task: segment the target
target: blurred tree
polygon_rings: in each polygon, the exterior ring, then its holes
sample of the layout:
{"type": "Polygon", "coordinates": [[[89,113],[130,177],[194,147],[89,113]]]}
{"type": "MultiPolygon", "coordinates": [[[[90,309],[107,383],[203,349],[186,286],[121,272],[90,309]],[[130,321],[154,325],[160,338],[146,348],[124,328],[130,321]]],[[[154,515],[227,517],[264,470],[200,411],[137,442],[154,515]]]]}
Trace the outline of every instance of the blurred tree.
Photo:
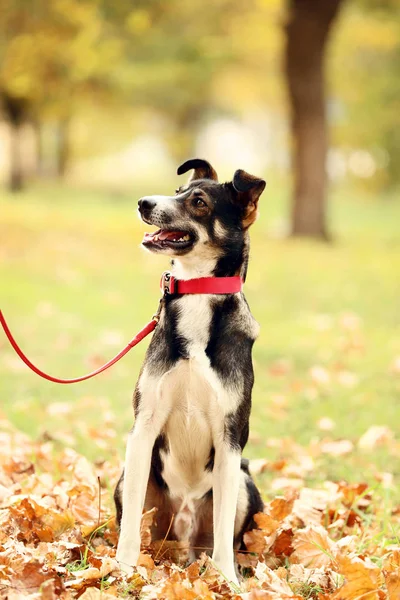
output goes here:
{"type": "Polygon", "coordinates": [[[3,110],[11,127],[12,147],[9,185],[12,190],[21,189],[23,182],[23,171],[18,148],[20,123],[29,121],[34,123],[36,134],[41,136],[41,124],[44,120],[56,122],[56,167],[59,174],[64,173],[68,159],[68,124],[77,107],[92,101],[94,96],[108,93],[115,85],[112,73],[113,67],[120,59],[122,50],[117,31],[103,17],[99,0],[36,0],[34,6],[24,0],[4,0],[0,25],[0,94],[3,101],[3,110]]]}
{"type": "Polygon", "coordinates": [[[336,146],[342,148],[347,155],[364,156],[365,166],[361,159],[357,169],[357,175],[367,183],[369,189],[375,191],[383,187],[392,187],[400,184],[400,3],[396,0],[358,0],[344,4],[343,12],[332,49],[330,61],[330,69],[334,91],[333,140],[336,146]]]}
{"type": "Polygon", "coordinates": [[[25,98],[21,98],[10,95],[3,91],[2,98],[3,109],[10,125],[10,162],[9,189],[14,192],[20,191],[23,186],[23,164],[21,150],[21,130],[27,114],[27,108],[28,104],[25,98]]]}
{"type": "Polygon", "coordinates": [[[170,150],[177,161],[192,155],[196,135],[205,115],[216,107],[212,93],[216,78],[223,67],[235,59],[229,34],[232,18],[239,12],[244,1],[224,0],[211,4],[204,11],[204,4],[198,0],[188,3],[172,0],[166,3],[161,0],[138,3],[125,18],[124,31],[128,41],[126,61],[120,65],[120,76],[122,84],[133,103],[151,108],[168,121],[166,135],[170,150]]]}
{"type": "Polygon", "coordinates": [[[326,220],[326,178],[327,138],[324,60],[327,39],[342,0],[290,0],[288,19],[286,26],[287,39],[285,60],[286,73],[292,117],[294,190],[292,205],[292,234],[312,236],[327,239],[328,235],[326,220]]]}
{"type": "MultiPolygon", "coordinates": [[[[292,113],[295,184],[293,206],[293,233],[326,237],[325,165],[327,144],[324,85],[324,58],[327,39],[342,0],[220,0],[207,6],[199,0],[183,3],[179,0],[118,0],[33,0],[2,0],[0,27],[0,93],[12,136],[12,162],[9,179],[12,189],[20,188],[23,182],[20,141],[23,123],[31,122],[36,133],[38,162],[43,163],[42,172],[49,169],[62,175],[68,168],[71,152],[80,158],[119,151],[139,133],[152,133],[164,138],[177,162],[193,153],[197,134],[207,119],[224,115],[254,123],[261,113],[272,126],[262,129],[271,147],[276,142],[280,152],[264,147],[271,163],[281,168],[286,159],[284,146],[286,105],[283,99],[282,76],[279,61],[285,41],[283,28],[279,26],[286,9],[286,76],[292,113]]],[[[336,92],[328,99],[335,146],[349,171],[352,155],[360,149],[373,158],[382,181],[390,184],[400,180],[399,157],[400,110],[398,105],[400,74],[400,6],[398,0],[355,0],[344,4],[344,11],[328,63],[336,92]]]]}

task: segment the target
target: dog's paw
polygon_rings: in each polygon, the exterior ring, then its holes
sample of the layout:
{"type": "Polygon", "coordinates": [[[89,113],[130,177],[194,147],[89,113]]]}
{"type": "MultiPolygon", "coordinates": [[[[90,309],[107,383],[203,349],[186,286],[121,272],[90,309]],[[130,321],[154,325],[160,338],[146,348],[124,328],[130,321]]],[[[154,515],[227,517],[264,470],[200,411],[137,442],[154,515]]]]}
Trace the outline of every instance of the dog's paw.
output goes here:
{"type": "Polygon", "coordinates": [[[125,578],[129,578],[133,575],[134,569],[135,568],[126,563],[121,561],[117,561],[120,569],[123,574],[127,577],[125,578]]]}
{"type": "Polygon", "coordinates": [[[128,545],[128,548],[118,546],[116,555],[116,559],[119,565],[120,570],[128,577],[132,576],[135,567],[136,567],[139,556],[139,551],[133,550],[132,545],[128,545]]]}
{"type": "Polygon", "coordinates": [[[237,573],[236,572],[234,566],[229,564],[223,563],[212,558],[211,561],[215,567],[226,580],[233,586],[240,586],[237,573]]]}
{"type": "Polygon", "coordinates": [[[224,573],[224,575],[229,582],[231,584],[235,586],[240,587],[240,584],[237,576],[235,572],[230,574],[229,573],[227,574],[224,573]]]}

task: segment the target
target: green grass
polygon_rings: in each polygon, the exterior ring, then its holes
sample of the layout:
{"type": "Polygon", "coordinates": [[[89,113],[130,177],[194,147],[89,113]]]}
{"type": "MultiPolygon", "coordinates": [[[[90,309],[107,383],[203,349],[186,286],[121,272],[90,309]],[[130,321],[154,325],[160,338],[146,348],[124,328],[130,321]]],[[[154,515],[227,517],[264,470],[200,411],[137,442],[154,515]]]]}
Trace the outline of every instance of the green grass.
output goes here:
{"type": "MultiPolygon", "coordinates": [[[[357,440],[372,425],[385,425],[398,434],[400,427],[399,393],[400,376],[391,370],[394,358],[400,354],[400,205],[393,196],[376,199],[360,193],[338,190],[332,192],[331,227],[336,236],[333,244],[327,245],[311,241],[279,239],[275,234],[280,228],[286,209],[287,187],[281,182],[271,182],[261,202],[262,215],[252,231],[252,257],[245,291],[253,312],[262,329],[254,351],[256,379],[248,456],[272,459],[296,454],[293,439],[315,457],[315,468],[306,475],[310,482],[344,478],[353,481],[368,480],[373,486],[377,470],[400,475],[398,442],[389,443],[368,452],[357,449],[341,458],[317,452],[321,438],[357,440]],[[322,432],[317,422],[327,416],[335,423],[332,431],[322,432]],[[285,447],[275,447],[270,438],[288,438],[285,447]],[[327,381],[314,382],[313,371],[327,381]]],[[[113,355],[150,319],[157,306],[159,274],[168,266],[165,259],[145,254],[138,246],[145,229],[135,216],[136,199],[145,193],[169,190],[150,183],[146,189],[136,189],[131,194],[117,195],[54,187],[38,187],[14,198],[4,192],[0,196],[0,260],[1,306],[18,341],[31,359],[47,372],[64,377],[79,376],[113,355]]],[[[45,433],[71,444],[94,460],[109,456],[111,447],[122,454],[125,434],[132,425],[131,395],[148,342],[144,342],[104,375],[80,384],[61,386],[46,382],[21,367],[2,335],[0,339],[0,386],[1,410],[17,427],[35,437],[45,433]]]]}

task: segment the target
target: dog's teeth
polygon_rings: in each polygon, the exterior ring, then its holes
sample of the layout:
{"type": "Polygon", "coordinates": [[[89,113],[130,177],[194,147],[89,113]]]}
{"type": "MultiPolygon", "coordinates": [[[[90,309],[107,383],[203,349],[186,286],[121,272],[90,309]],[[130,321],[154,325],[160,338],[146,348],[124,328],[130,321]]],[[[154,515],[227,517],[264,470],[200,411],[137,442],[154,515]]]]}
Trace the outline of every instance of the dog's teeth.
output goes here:
{"type": "Polygon", "coordinates": [[[182,239],[181,237],[181,241],[189,241],[190,237],[187,233],[182,239]]]}

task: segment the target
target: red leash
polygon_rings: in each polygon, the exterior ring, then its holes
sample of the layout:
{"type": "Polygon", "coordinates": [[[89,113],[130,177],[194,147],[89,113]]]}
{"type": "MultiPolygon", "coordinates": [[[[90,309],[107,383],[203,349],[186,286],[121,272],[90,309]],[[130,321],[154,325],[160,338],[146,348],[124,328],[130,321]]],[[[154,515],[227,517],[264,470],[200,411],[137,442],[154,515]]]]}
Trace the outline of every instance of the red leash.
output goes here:
{"type": "MultiPolygon", "coordinates": [[[[15,351],[24,363],[35,373],[45,379],[56,383],[65,384],[70,384],[86,380],[95,376],[101,373],[112,366],[122,358],[134,347],[138,344],[155,329],[158,323],[162,307],[163,298],[162,298],[157,312],[149,323],[113,358],[105,364],[93,372],[77,378],[67,379],[57,378],[47,374],[34,365],[23,352],[14,338],[0,309],[0,322],[9,341],[15,351]]],[[[240,277],[230,277],[218,278],[214,277],[204,278],[199,278],[186,281],[178,281],[168,272],[164,272],[161,281],[161,289],[164,294],[223,294],[236,293],[241,291],[243,282],[240,277]]]]}
{"type": "Polygon", "coordinates": [[[75,383],[89,379],[104,371],[113,365],[123,357],[135,346],[154,330],[158,323],[158,318],[154,317],[127,345],[124,349],[119,352],[115,357],[93,372],[77,378],[67,379],[57,378],[47,374],[34,365],[23,352],[12,335],[3,315],[0,309],[0,321],[6,335],[15,351],[24,363],[34,372],[45,379],[56,383],[65,384],[75,383]]]}

